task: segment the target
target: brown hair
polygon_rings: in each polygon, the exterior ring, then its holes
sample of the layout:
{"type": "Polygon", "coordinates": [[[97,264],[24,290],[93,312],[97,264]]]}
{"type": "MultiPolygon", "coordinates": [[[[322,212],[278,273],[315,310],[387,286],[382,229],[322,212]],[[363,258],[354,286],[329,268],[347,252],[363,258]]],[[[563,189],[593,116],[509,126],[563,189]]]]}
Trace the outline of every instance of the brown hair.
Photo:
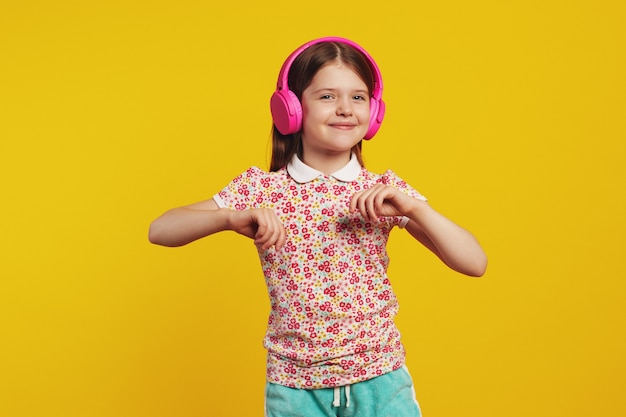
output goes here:
{"type": "MultiPolygon", "coordinates": [[[[374,76],[366,58],[356,49],[342,42],[323,42],[311,46],[302,52],[294,61],[289,71],[288,80],[289,89],[301,100],[303,91],[308,87],[319,70],[330,62],[337,61],[352,68],[359,77],[363,80],[371,94],[374,87],[374,76]]],[[[272,147],[270,167],[270,171],[277,171],[287,165],[296,154],[302,159],[302,132],[286,135],[282,135],[273,124],[272,129],[272,147]]],[[[361,152],[362,140],[352,150],[361,165],[364,166],[361,152]]]]}

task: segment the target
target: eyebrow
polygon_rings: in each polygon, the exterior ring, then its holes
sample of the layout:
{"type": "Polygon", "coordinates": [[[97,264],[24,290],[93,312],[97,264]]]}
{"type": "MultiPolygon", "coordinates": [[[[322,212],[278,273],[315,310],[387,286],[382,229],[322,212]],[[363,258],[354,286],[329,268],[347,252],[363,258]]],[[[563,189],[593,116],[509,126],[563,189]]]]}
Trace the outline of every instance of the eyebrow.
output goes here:
{"type": "MultiPolygon", "coordinates": [[[[329,92],[336,92],[340,90],[339,88],[321,88],[319,89],[314,91],[315,94],[328,91],[329,92]]],[[[369,95],[369,93],[367,90],[357,89],[359,90],[354,90],[350,92],[352,93],[356,93],[365,95],[369,95]]]]}

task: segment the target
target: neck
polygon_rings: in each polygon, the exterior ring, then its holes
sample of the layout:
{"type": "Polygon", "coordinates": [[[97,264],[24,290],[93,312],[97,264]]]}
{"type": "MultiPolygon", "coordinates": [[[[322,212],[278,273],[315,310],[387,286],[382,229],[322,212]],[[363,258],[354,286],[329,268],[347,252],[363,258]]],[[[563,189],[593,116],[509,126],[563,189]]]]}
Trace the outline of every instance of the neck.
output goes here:
{"type": "Polygon", "coordinates": [[[343,152],[335,154],[311,154],[305,152],[302,156],[302,161],[307,165],[321,172],[326,175],[330,175],[344,167],[350,160],[351,156],[351,152],[343,152]]]}

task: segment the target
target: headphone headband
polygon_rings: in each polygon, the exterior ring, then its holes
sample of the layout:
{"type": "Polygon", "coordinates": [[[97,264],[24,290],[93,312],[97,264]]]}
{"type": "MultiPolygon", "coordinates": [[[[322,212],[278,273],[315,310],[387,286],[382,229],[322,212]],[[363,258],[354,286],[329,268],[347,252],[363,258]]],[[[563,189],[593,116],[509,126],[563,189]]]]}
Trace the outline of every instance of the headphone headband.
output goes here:
{"type": "Polygon", "coordinates": [[[278,76],[277,87],[277,91],[289,89],[288,84],[288,80],[289,72],[294,61],[303,51],[316,44],[328,42],[337,42],[346,44],[354,48],[364,55],[372,71],[374,78],[374,87],[371,95],[377,99],[381,99],[383,86],[381,73],[376,63],[366,50],[356,43],[348,39],[340,37],[324,37],[307,42],[290,54],[282,66],[278,76]]]}
{"type": "Polygon", "coordinates": [[[274,124],[281,134],[288,135],[300,131],[302,124],[302,108],[299,99],[289,88],[288,83],[289,72],[294,61],[305,50],[314,45],[327,42],[336,42],[345,44],[355,49],[364,56],[372,72],[374,79],[374,85],[370,101],[370,119],[367,133],[365,134],[364,139],[371,139],[378,130],[382,122],[385,111],[385,105],[382,99],[382,92],[383,86],[381,73],[373,58],[359,45],[352,41],[341,37],[323,37],[306,43],[291,53],[283,64],[279,73],[276,90],[269,101],[274,124]]]}

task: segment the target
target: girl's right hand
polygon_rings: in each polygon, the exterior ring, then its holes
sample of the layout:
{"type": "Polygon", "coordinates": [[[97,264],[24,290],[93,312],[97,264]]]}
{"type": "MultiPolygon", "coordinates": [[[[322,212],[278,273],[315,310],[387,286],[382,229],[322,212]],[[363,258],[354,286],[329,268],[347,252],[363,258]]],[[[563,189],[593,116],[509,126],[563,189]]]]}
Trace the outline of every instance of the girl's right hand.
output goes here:
{"type": "Polygon", "coordinates": [[[269,209],[251,209],[239,211],[228,209],[220,209],[214,199],[210,199],[189,205],[168,210],[151,223],[149,233],[149,239],[152,243],[167,246],[182,246],[196,240],[224,230],[231,230],[253,239],[256,245],[265,250],[274,245],[279,250],[286,242],[286,230],[274,212],[269,209]]]}
{"type": "Polygon", "coordinates": [[[286,230],[273,210],[265,208],[260,209],[252,209],[230,212],[230,229],[238,233],[253,239],[255,244],[261,249],[266,250],[273,246],[278,250],[286,243],[286,230]]]}

